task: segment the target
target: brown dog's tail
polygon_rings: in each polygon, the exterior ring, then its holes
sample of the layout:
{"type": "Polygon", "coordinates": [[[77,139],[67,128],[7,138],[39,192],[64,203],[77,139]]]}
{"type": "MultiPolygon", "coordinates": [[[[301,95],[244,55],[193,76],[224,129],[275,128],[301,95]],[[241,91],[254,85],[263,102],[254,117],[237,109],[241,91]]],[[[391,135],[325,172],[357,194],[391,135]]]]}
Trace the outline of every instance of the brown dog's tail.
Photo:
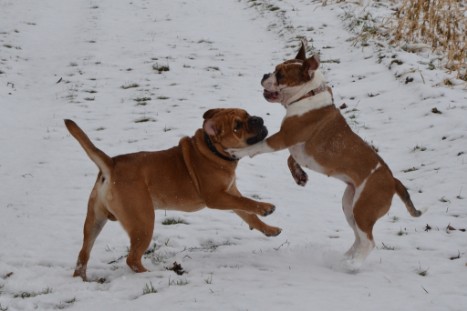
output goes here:
{"type": "Polygon", "coordinates": [[[84,132],[74,121],[67,119],[64,120],[66,126],[68,130],[74,138],[78,141],[85,151],[91,160],[97,165],[100,170],[105,176],[109,176],[111,170],[113,166],[113,162],[112,158],[99,149],[93,144],[89,138],[84,132]]]}
{"type": "Polygon", "coordinates": [[[411,216],[415,217],[419,217],[422,213],[422,212],[416,209],[405,186],[403,185],[401,181],[395,178],[394,179],[396,188],[396,192],[405,205],[407,209],[411,216]]]}

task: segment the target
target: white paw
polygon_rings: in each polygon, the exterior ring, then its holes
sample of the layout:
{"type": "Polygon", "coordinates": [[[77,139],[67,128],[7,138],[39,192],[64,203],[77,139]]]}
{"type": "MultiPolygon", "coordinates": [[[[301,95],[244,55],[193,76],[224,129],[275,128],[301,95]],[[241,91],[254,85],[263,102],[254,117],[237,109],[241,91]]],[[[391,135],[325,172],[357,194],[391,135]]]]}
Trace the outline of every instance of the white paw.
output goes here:
{"type": "Polygon", "coordinates": [[[239,149],[235,148],[230,148],[225,150],[233,157],[237,159],[240,159],[246,156],[252,156],[254,155],[250,153],[252,152],[249,152],[248,148],[243,148],[239,149]]]}
{"type": "Polygon", "coordinates": [[[356,258],[353,258],[348,256],[344,256],[340,263],[341,268],[350,273],[357,273],[362,265],[363,261],[356,258]]]}

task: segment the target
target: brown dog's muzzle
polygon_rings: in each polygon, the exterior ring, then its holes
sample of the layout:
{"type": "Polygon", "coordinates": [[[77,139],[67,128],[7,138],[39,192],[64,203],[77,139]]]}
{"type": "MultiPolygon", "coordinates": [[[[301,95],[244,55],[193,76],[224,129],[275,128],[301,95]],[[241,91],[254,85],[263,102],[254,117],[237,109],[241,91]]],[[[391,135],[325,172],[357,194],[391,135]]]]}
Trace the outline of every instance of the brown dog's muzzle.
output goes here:
{"type": "Polygon", "coordinates": [[[248,127],[248,131],[255,134],[256,135],[247,139],[247,144],[252,145],[257,143],[263,140],[267,137],[268,133],[267,129],[264,125],[264,120],[260,117],[253,116],[248,119],[247,123],[248,127]]]}

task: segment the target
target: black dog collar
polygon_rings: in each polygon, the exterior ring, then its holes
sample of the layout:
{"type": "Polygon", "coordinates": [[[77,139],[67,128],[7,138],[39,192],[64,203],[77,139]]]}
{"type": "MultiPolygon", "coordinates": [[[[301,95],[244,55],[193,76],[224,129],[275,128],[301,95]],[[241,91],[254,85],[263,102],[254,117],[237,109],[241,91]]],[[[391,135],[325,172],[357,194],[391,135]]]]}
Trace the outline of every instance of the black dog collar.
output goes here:
{"type": "Polygon", "coordinates": [[[204,138],[207,145],[211,152],[220,158],[224,160],[232,162],[237,161],[237,159],[232,157],[227,156],[221,153],[216,149],[207,133],[204,133],[204,138]]]}

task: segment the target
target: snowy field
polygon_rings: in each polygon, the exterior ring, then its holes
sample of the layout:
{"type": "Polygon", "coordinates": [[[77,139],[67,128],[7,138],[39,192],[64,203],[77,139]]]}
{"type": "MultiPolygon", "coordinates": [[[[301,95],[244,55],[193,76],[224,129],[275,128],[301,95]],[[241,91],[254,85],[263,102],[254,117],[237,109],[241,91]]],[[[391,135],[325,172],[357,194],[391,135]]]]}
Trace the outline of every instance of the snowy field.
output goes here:
{"type": "Polygon", "coordinates": [[[199,0],[195,1],[105,0],[2,0],[0,8],[0,310],[359,310],[424,310],[467,310],[467,85],[453,79],[454,75],[429,66],[430,53],[416,55],[372,41],[362,44],[356,38],[358,26],[349,31],[349,24],[363,15],[384,16],[392,7],[368,1],[357,4],[296,0],[199,0]],[[421,218],[412,218],[396,196],[390,212],[377,223],[374,233],[377,246],[358,273],[351,274],[339,268],[339,260],[353,242],[353,234],[340,207],[345,184],[310,171],[307,187],[297,187],[288,171],[286,151],[241,160],[237,171],[238,185],[244,195],[276,204],[277,210],[263,221],[283,229],[280,236],[268,238],[250,228],[233,213],[206,209],[192,214],[173,211],[157,211],[153,242],[143,262],[152,272],[134,274],[125,263],[129,239],[118,223],[109,221],[94,246],[88,268],[89,283],[72,276],[81,243],[87,200],[98,170],[63,126],[63,118],[74,119],[99,147],[111,155],[146,150],[160,150],[176,145],[181,137],[193,134],[202,124],[202,113],[214,107],[240,107],[263,117],[271,134],[279,128],[285,109],[263,100],[260,78],[280,62],[295,55],[301,36],[309,39],[311,50],[320,52],[323,71],[333,89],[337,106],[346,105],[342,112],[354,130],[377,149],[399,179],[407,186],[416,207],[426,212],[421,218]],[[178,262],[187,273],[179,275],[168,269],[178,262]],[[179,224],[165,225],[167,220],[176,220],[179,224]],[[447,78],[455,85],[444,86],[447,78]]]}

